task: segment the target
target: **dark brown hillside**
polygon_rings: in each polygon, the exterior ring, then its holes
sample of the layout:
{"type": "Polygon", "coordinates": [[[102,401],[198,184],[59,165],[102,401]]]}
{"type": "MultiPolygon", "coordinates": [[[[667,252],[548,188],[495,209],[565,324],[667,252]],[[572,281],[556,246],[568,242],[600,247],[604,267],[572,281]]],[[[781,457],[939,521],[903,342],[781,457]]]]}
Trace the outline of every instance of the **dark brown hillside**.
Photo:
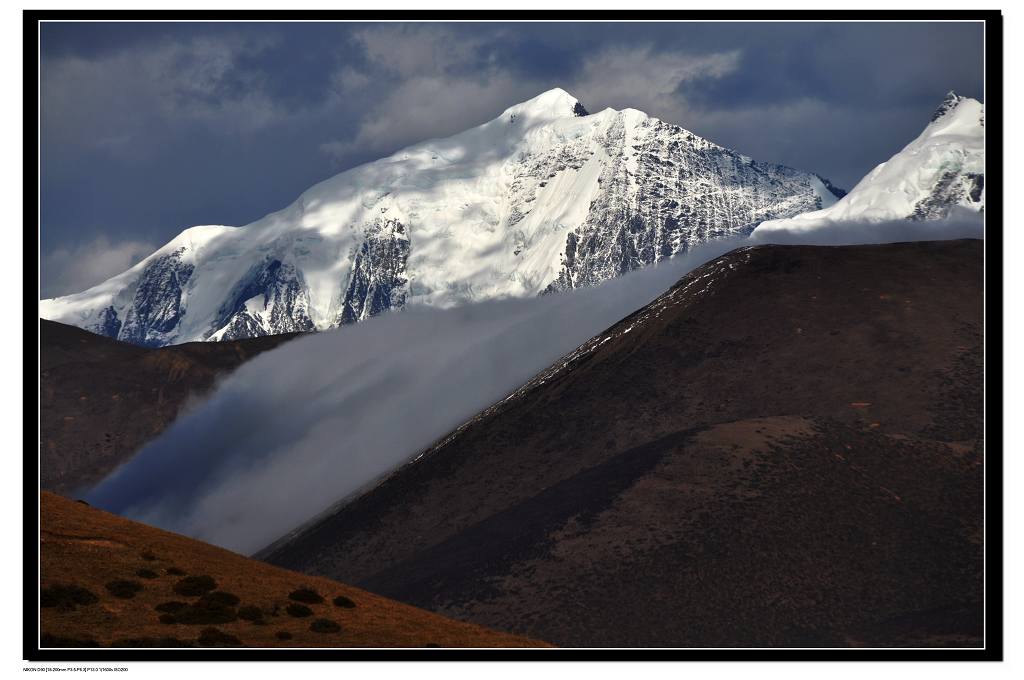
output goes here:
{"type": "Polygon", "coordinates": [[[228,373],[247,360],[297,335],[291,334],[217,343],[193,343],[150,349],[116,341],[64,324],[40,319],[41,347],[40,460],[41,488],[67,494],[97,482],[169,425],[191,398],[199,397],[212,387],[217,377],[228,373]]]}
{"type": "Polygon", "coordinates": [[[982,247],[979,240],[847,247],[767,246],[734,251],[690,273],[657,301],[619,323],[361,497],[265,553],[274,564],[344,580],[433,611],[569,646],[859,646],[977,645],[981,643],[982,545],[982,247]]]}

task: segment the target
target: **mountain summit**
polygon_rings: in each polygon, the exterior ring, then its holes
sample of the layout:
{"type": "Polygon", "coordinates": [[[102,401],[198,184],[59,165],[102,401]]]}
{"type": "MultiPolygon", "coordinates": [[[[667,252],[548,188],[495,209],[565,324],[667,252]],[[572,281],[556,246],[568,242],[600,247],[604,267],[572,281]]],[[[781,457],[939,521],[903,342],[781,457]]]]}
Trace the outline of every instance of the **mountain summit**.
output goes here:
{"type": "Polygon", "coordinates": [[[931,122],[934,122],[956,107],[959,103],[968,98],[956,94],[955,92],[951,90],[946,95],[943,101],[933,114],[931,118],[931,122]]]}
{"type": "Polygon", "coordinates": [[[877,222],[908,219],[916,221],[933,220],[983,212],[985,200],[984,180],[985,160],[984,107],[978,100],[957,95],[951,91],[945,97],[920,135],[887,161],[877,166],[845,196],[831,207],[789,218],[768,221],[757,228],[757,235],[767,237],[778,231],[806,231],[821,228],[836,222],[877,222]]]}
{"type": "Polygon", "coordinates": [[[577,98],[561,88],[554,88],[523,102],[510,107],[503,112],[502,117],[512,118],[534,122],[550,122],[562,118],[567,118],[582,115],[588,115],[586,110],[577,98]]]}
{"type": "Polygon", "coordinates": [[[188,229],[134,267],[82,293],[41,301],[40,316],[136,344],[154,346],[197,340],[220,340],[327,328],[358,321],[412,302],[440,306],[498,297],[525,296],[595,284],[723,236],[748,233],[765,220],[792,216],[833,205],[838,195],[817,175],[752,159],[633,109],[588,112],[568,91],[553,89],[509,108],[489,122],[446,139],[429,140],[342,173],[312,187],[288,207],[243,227],[209,225],[188,229]]]}

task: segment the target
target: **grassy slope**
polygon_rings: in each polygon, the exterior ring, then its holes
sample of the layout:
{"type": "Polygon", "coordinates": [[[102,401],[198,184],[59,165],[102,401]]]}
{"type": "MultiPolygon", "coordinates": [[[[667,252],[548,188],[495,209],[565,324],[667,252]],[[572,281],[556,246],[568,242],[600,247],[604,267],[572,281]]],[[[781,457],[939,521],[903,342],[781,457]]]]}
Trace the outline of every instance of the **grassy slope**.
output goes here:
{"type": "Polygon", "coordinates": [[[169,601],[195,602],[198,598],[179,595],[172,589],[184,576],[167,574],[169,567],[193,575],[209,575],[216,581],[218,590],[234,594],[242,600],[236,607],[258,606],[264,613],[262,626],[242,619],[212,626],[251,647],[426,647],[534,647],[546,644],[455,621],[324,578],[306,576],[253,560],[211,545],[112,515],[48,492],[41,493],[41,566],[43,591],[55,585],[75,585],[89,590],[99,601],[74,607],[42,607],[42,632],[48,636],[77,640],[90,640],[103,646],[124,638],[172,638],[193,644],[208,625],[163,624],[154,606],[169,601]],[[326,599],[322,604],[309,604],[314,615],[300,619],[286,614],[290,592],[303,587],[312,588],[326,599]],[[108,591],[107,584],[119,580],[135,581],[144,588],[128,600],[116,597],[108,591]],[[341,625],[340,633],[318,633],[310,630],[311,621],[324,617],[341,625]],[[354,608],[337,607],[331,603],[340,594],[357,604],[354,608]],[[150,570],[157,578],[138,577],[138,570],[150,570]],[[293,638],[282,641],[276,635],[286,630],[293,638]]]}

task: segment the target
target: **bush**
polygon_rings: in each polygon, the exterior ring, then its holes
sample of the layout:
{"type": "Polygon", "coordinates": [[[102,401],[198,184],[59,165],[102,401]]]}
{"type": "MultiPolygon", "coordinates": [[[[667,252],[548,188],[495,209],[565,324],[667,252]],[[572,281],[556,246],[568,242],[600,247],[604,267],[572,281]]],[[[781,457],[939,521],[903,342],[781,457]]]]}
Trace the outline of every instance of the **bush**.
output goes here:
{"type": "Polygon", "coordinates": [[[204,597],[184,609],[168,614],[174,618],[175,622],[186,625],[221,624],[233,622],[237,619],[237,612],[233,607],[225,605],[215,600],[209,600],[204,597]]]}
{"type": "Polygon", "coordinates": [[[48,633],[43,633],[40,638],[40,647],[46,648],[49,647],[100,647],[99,643],[92,639],[79,639],[53,635],[48,633]]]}
{"type": "Polygon", "coordinates": [[[317,619],[310,624],[310,629],[312,632],[323,633],[336,633],[341,631],[341,626],[333,620],[327,619],[317,619]]]}
{"type": "Polygon", "coordinates": [[[289,631],[280,630],[275,633],[275,638],[282,640],[289,640],[293,638],[293,636],[289,631]]]}
{"type": "Polygon", "coordinates": [[[184,596],[191,597],[200,596],[216,589],[216,581],[211,577],[207,575],[199,576],[188,576],[180,580],[173,588],[174,592],[184,596]]]}
{"type": "Polygon", "coordinates": [[[259,607],[249,605],[251,606],[244,606],[238,609],[237,616],[241,619],[253,622],[262,622],[263,618],[263,610],[259,607]]]}
{"type": "Polygon", "coordinates": [[[301,588],[291,592],[288,597],[293,600],[300,602],[311,604],[318,604],[323,602],[324,598],[311,588],[301,588]]]}
{"type": "Polygon", "coordinates": [[[189,607],[188,603],[177,601],[171,601],[167,602],[161,603],[154,607],[156,611],[174,613],[180,611],[189,607]]]}
{"type": "Polygon", "coordinates": [[[240,598],[232,593],[221,591],[215,591],[203,595],[201,599],[211,604],[223,606],[235,606],[240,602],[240,598]]]}
{"type": "Polygon", "coordinates": [[[308,607],[304,605],[295,603],[292,603],[287,606],[286,611],[289,615],[298,618],[308,617],[312,615],[312,610],[308,607]]]}
{"type": "Polygon", "coordinates": [[[173,614],[167,613],[163,613],[157,618],[161,624],[178,624],[177,618],[173,614]]]}
{"type": "Polygon", "coordinates": [[[166,569],[166,573],[169,575],[181,576],[185,576],[186,572],[176,567],[170,567],[166,569]]]}
{"type": "Polygon", "coordinates": [[[347,608],[354,608],[357,606],[350,598],[340,595],[333,599],[333,604],[338,607],[347,608]]]}
{"type": "Polygon", "coordinates": [[[110,593],[116,597],[124,599],[130,599],[134,597],[136,593],[144,589],[142,585],[136,581],[126,580],[114,580],[106,584],[106,588],[110,593]]]}
{"type": "Polygon", "coordinates": [[[151,552],[148,551],[141,553],[142,559],[148,561],[154,561],[158,558],[151,552]]]}
{"type": "Polygon", "coordinates": [[[158,574],[152,570],[146,569],[140,569],[136,571],[136,576],[147,579],[154,579],[158,578],[158,574]]]}
{"type": "Polygon", "coordinates": [[[94,593],[80,586],[56,584],[42,589],[40,593],[40,606],[46,608],[56,607],[61,611],[74,610],[77,605],[88,605],[98,602],[99,598],[94,593]]]}
{"type": "Polygon", "coordinates": [[[437,648],[441,647],[441,645],[437,643],[431,642],[425,643],[425,647],[430,648],[437,648]]]}
{"type": "Polygon", "coordinates": [[[202,630],[197,640],[200,646],[209,647],[222,647],[241,646],[242,644],[238,638],[215,628],[210,627],[202,630]]]}
{"type": "Polygon", "coordinates": [[[168,636],[169,637],[151,637],[123,638],[112,641],[110,647],[148,648],[161,647],[191,647],[195,646],[191,642],[168,636]]]}

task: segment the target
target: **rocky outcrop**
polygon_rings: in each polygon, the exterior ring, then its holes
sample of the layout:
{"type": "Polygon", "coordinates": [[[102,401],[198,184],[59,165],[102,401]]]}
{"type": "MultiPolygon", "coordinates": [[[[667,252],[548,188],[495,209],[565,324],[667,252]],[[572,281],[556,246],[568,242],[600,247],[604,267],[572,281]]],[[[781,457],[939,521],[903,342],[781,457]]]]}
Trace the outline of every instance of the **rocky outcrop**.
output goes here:
{"type": "Polygon", "coordinates": [[[826,190],[838,197],[841,191],[821,181],[814,187],[816,176],[783,166],[757,162],[734,151],[709,142],[681,128],[653,119],[644,120],[637,130],[630,130],[621,115],[602,141],[609,158],[600,176],[600,193],[591,204],[585,222],[567,236],[560,274],[547,290],[554,291],[592,285],[683,252],[700,243],[731,235],[746,235],[764,220],[792,216],[822,207],[822,193],[826,190]],[[633,138],[630,144],[625,137],[629,132],[633,138]]]}
{"type": "Polygon", "coordinates": [[[111,307],[104,310],[98,327],[107,335],[134,344],[146,346],[159,346],[164,344],[173,334],[184,312],[182,301],[183,291],[194,270],[193,265],[182,262],[183,247],[171,253],[155,259],[146,266],[138,281],[133,300],[127,311],[123,324],[118,324],[118,315],[111,307]]]}
{"type": "Polygon", "coordinates": [[[404,305],[408,290],[406,266],[410,250],[410,242],[406,227],[398,220],[391,219],[377,222],[367,230],[364,240],[354,254],[348,282],[345,289],[337,321],[338,325],[358,322],[390,309],[400,308],[404,305]]]}
{"type": "Polygon", "coordinates": [[[309,315],[309,293],[301,272],[292,265],[277,259],[268,259],[248,272],[221,309],[215,331],[210,335],[210,339],[227,340],[284,333],[312,331],[316,328],[309,315]]]}

